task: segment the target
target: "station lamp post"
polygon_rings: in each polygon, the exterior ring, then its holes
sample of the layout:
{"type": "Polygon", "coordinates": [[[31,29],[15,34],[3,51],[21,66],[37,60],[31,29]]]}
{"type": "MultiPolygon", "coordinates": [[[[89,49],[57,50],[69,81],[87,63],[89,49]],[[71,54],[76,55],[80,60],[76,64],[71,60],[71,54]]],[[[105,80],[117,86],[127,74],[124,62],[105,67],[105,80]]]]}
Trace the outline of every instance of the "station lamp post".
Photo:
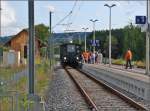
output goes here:
{"type": "Polygon", "coordinates": [[[146,74],[150,76],[149,71],[149,66],[150,68],[149,61],[150,63],[149,55],[150,57],[149,44],[150,30],[150,1],[148,0],[147,1],[147,20],[146,20],[148,27],[147,26],[146,37],[146,74]]]}
{"type": "Polygon", "coordinates": [[[53,47],[54,43],[53,45],[52,31],[52,13],[54,12],[54,8],[53,7],[49,7],[51,8],[48,8],[49,12],[49,29],[50,35],[49,33],[48,47],[48,53],[50,64],[50,68],[52,71],[53,61],[53,55],[54,51],[53,47]]]}
{"type": "Polygon", "coordinates": [[[84,37],[85,43],[85,51],[86,53],[86,48],[87,50],[86,45],[86,30],[88,30],[88,28],[81,28],[84,30],[85,34],[85,39],[84,37]]]}
{"type": "Polygon", "coordinates": [[[51,39],[52,32],[52,28],[51,24],[52,20],[52,11],[50,9],[49,14],[49,33],[50,31],[49,35],[48,46],[48,53],[50,65],[50,70],[52,67],[52,37],[51,39]]]}
{"type": "Polygon", "coordinates": [[[105,4],[104,6],[108,7],[110,9],[109,22],[109,67],[111,67],[111,8],[115,6],[116,6],[116,4],[112,4],[112,5],[105,4]]]}
{"type": "MultiPolygon", "coordinates": [[[[96,42],[95,41],[95,22],[98,21],[97,19],[93,20],[94,19],[90,19],[91,22],[93,22],[93,53],[95,53],[95,46],[96,42]]],[[[95,58],[94,60],[94,65],[95,63],[95,58]]]]}

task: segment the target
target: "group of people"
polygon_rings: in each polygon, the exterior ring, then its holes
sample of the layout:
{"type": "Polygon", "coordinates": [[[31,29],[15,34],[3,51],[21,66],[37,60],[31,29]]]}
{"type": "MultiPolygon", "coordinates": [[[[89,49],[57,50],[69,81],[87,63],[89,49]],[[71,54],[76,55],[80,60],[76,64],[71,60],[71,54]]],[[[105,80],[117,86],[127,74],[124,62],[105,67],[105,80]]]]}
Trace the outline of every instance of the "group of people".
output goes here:
{"type": "Polygon", "coordinates": [[[82,59],[84,63],[89,63],[90,64],[97,63],[97,64],[102,62],[102,54],[97,52],[86,51],[82,53],[82,59]]]}
{"type": "MultiPolygon", "coordinates": [[[[82,61],[85,63],[93,64],[96,63],[97,64],[102,63],[104,57],[105,60],[106,58],[105,56],[106,56],[104,52],[102,56],[102,53],[96,52],[86,51],[82,53],[82,61]]],[[[131,70],[132,68],[131,62],[132,58],[132,53],[130,49],[129,47],[125,55],[126,64],[125,68],[127,69],[129,66],[131,70]]],[[[106,60],[105,61],[104,63],[106,64],[106,60]]]]}

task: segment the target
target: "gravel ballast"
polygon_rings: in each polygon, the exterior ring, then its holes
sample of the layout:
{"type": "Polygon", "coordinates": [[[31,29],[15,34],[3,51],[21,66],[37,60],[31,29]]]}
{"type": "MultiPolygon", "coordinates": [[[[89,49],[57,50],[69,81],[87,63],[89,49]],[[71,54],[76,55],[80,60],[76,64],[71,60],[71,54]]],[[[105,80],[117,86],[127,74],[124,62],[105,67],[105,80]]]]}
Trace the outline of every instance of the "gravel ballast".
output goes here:
{"type": "Polygon", "coordinates": [[[70,78],[66,73],[63,68],[59,66],[60,67],[56,67],[56,69],[53,74],[53,78],[51,83],[50,84],[50,85],[46,100],[46,103],[48,107],[48,111],[90,111],[87,104],[82,96],[73,82],[70,78]]]}

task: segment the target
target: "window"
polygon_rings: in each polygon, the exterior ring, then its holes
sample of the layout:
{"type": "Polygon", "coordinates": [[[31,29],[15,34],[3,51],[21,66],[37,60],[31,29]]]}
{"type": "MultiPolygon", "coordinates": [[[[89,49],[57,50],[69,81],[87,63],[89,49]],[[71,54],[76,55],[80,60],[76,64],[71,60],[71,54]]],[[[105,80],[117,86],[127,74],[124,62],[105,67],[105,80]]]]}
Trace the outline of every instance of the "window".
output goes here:
{"type": "Polygon", "coordinates": [[[67,52],[75,52],[75,45],[67,45],[67,52]]]}

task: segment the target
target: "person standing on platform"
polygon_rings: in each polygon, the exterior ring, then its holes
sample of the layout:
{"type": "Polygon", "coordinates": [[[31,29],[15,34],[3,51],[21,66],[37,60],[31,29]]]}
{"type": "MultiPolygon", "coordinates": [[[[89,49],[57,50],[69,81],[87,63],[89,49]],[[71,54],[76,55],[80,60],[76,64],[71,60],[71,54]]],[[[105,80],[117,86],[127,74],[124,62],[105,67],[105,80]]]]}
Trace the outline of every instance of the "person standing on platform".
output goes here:
{"type": "Polygon", "coordinates": [[[103,61],[105,65],[106,63],[106,50],[104,50],[103,53],[103,61]]]}
{"type": "Polygon", "coordinates": [[[126,68],[125,66],[126,70],[128,67],[128,63],[130,65],[130,69],[132,69],[131,61],[132,59],[132,53],[130,49],[129,47],[125,55],[126,64],[126,68]]]}
{"type": "Polygon", "coordinates": [[[103,57],[102,53],[99,53],[98,55],[99,59],[99,63],[103,64],[102,63],[103,57]]]}
{"type": "Polygon", "coordinates": [[[81,56],[82,56],[82,63],[85,63],[84,52],[83,52],[81,56]]]}
{"type": "Polygon", "coordinates": [[[92,55],[90,51],[89,50],[88,59],[88,63],[91,64],[91,55],[92,55]]]}
{"type": "Polygon", "coordinates": [[[97,56],[96,59],[96,63],[99,64],[100,63],[100,59],[99,52],[97,52],[96,55],[97,56]]]}

